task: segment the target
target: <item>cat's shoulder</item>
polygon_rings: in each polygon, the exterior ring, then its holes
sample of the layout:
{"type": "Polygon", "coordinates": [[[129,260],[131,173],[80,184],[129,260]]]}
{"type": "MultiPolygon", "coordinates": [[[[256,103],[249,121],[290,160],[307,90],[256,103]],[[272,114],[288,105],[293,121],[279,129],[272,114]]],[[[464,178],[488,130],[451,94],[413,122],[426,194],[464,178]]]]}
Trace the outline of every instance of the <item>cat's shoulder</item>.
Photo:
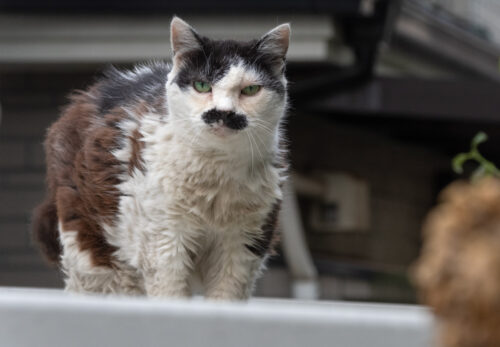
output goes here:
{"type": "Polygon", "coordinates": [[[155,109],[164,105],[166,96],[166,82],[171,68],[169,64],[162,62],[152,62],[138,65],[133,68],[128,70],[122,70],[112,66],[107,68],[92,89],[96,104],[98,113],[102,115],[107,113],[117,107],[132,107],[138,104],[146,105],[151,108],[155,109]]]}

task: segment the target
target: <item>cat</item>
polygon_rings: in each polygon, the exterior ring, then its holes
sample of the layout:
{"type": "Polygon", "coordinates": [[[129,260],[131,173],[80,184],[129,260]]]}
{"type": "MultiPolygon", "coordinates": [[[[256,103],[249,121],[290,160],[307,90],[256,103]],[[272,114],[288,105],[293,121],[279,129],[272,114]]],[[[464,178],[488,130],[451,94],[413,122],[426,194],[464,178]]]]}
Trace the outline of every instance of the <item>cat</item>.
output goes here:
{"type": "Polygon", "coordinates": [[[217,300],[245,300],[251,295],[254,285],[276,243],[276,228],[287,167],[282,126],[287,107],[286,55],[290,38],[290,24],[279,25],[257,40],[246,42],[210,39],[202,36],[183,20],[175,16],[171,23],[172,65],[160,62],[140,65],[129,71],[122,71],[112,67],[87,90],[74,93],[59,119],[48,130],[45,145],[47,169],[47,196],[34,211],[33,232],[47,258],[60,265],[64,274],[66,290],[76,292],[133,295],[146,295],[152,297],[187,297],[192,295],[191,281],[195,276],[201,280],[205,297],[217,300]]]}

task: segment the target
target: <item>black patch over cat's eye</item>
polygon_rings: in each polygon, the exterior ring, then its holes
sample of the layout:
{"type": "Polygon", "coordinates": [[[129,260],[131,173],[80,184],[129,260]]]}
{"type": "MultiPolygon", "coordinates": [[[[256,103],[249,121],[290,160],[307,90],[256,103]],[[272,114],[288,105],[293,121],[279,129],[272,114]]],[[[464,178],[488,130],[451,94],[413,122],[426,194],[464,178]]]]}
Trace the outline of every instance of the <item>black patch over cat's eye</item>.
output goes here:
{"type": "Polygon", "coordinates": [[[186,52],[182,57],[182,64],[178,73],[173,82],[177,84],[180,88],[185,90],[191,87],[193,81],[206,81],[213,85],[225,76],[232,64],[236,65],[242,62],[259,74],[259,84],[266,89],[272,90],[283,96],[286,88],[281,80],[281,75],[276,75],[273,71],[273,67],[276,62],[275,57],[269,55],[263,54],[258,49],[255,41],[244,42],[211,40],[206,38],[200,38],[202,45],[202,49],[186,52]]]}

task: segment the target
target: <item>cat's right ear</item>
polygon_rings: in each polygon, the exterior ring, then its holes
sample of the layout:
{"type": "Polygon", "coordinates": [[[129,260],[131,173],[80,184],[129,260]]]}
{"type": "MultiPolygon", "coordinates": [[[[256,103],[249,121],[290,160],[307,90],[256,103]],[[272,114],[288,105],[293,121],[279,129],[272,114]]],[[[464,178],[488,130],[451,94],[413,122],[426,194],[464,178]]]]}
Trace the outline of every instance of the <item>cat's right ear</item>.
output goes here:
{"type": "Polygon", "coordinates": [[[172,20],[170,28],[171,38],[171,45],[172,51],[174,56],[179,56],[189,51],[196,50],[201,48],[200,37],[192,27],[187,23],[178,17],[175,16],[172,20]]]}
{"type": "Polygon", "coordinates": [[[259,51],[263,53],[270,58],[270,62],[274,68],[275,72],[284,73],[285,59],[288,50],[290,39],[290,32],[291,34],[290,24],[286,23],[278,26],[267,33],[257,42],[257,47],[259,51]]]}

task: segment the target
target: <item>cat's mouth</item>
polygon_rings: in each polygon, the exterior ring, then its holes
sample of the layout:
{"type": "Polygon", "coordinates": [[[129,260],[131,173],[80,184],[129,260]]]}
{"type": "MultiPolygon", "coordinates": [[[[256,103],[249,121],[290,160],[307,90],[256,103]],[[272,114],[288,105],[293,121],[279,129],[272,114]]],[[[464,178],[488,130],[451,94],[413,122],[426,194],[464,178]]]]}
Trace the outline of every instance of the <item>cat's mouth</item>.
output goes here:
{"type": "Polygon", "coordinates": [[[227,137],[237,133],[238,131],[237,129],[233,129],[225,125],[223,121],[222,120],[218,120],[217,122],[209,124],[209,131],[213,134],[220,137],[227,137]]]}

